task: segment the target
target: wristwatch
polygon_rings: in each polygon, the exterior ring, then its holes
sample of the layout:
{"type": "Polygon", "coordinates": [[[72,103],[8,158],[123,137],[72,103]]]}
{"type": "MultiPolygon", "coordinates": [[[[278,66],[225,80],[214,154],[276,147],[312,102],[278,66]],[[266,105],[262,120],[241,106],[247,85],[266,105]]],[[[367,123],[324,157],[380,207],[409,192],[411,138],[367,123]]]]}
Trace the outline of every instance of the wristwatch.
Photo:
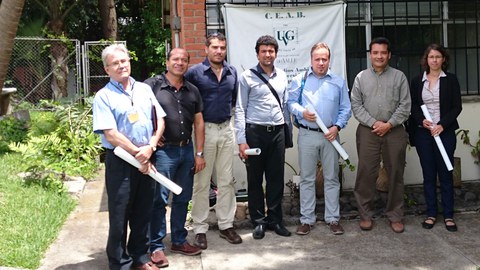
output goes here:
{"type": "Polygon", "coordinates": [[[152,149],[154,153],[157,149],[156,146],[150,145],[149,145],[152,149]]]}
{"type": "Polygon", "coordinates": [[[339,132],[341,129],[342,128],[338,125],[334,125],[337,129],[339,132]]]}
{"type": "Polygon", "coordinates": [[[204,153],[202,152],[196,152],[196,156],[201,157],[199,158],[204,158],[204,153]]]}

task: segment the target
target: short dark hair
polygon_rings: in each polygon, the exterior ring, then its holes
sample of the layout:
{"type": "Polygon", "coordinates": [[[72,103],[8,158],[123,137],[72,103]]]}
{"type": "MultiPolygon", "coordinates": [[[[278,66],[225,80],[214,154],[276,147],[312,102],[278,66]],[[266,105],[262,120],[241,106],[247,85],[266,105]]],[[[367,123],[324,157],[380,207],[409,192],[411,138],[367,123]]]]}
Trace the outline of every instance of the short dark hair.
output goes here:
{"type": "Polygon", "coordinates": [[[270,45],[274,46],[275,52],[276,54],[278,51],[278,43],[275,38],[269,35],[266,35],[259,37],[256,43],[255,49],[257,54],[259,53],[259,49],[261,45],[270,45]]]}
{"type": "Polygon", "coordinates": [[[186,52],[188,61],[190,60],[190,56],[187,50],[183,48],[179,47],[175,48],[174,48],[170,50],[167,54],[167,60],[171,60],[170,59],[172,56],[172,52],[175,50],[180,49],[185,51],[186,52]]]}
{"type": "Polygon", "coordinates": [[[445,47],[439,44],[430,44],[426,49],[422,58],[421,63],[422,66],[425,70],[428,75],[430,72],[430,68],[428,65],[428,54],[433,50],[439,51],[442,55],[445,61],[443,62],[442,66],[442,70],[445,71],[448,69],[449,63],[449,56],[448,52],[445,47]]]}
{"type": "Polygon", "coordinates": [[[208,48],[210,45],[212,40],[214,39],[218,39],[220,41],[226,41],[226,39],[225,35],[219,32],[215,32],[217,33],[212,33],[208,35],[206,40],[205,44],[208,48]]]}
{"type": "Polygon", "coordinates": [[[375,44],[386,44],[387,46],[387,51],[391,53],[390,42],[387,38],[383,37],[376,37],[378,38],[374,38],[370,43],[369,48],[370,52],[372,49],[372,45],[375,44]]]}

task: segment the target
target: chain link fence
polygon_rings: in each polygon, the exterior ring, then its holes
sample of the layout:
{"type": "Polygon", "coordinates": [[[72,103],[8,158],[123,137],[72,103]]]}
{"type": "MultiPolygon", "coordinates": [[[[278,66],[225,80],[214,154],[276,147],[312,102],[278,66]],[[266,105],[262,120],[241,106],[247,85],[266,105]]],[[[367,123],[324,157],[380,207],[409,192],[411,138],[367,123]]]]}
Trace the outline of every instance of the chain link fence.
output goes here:
{"type": "MultiPolygon", "coordinates": [[[[100,41],[85,41],[82,47],[82,57],[83,77],[84,95],[87,96],[91,95],[95,93],[102,88],[109,82],[110,78],[105,72],[101,57],[101,54],[104,48],[113,43],[110,42],[100,41]]],[[[117,41],[114,43],[120,43],[126,45],[126,41],[117,41]]]]}
{"type": "Polygon", "coordinates": [[[57,100],[64,97],[73,97],[79,94],[81,88],[80,41],[73,39],[49,39],[39,38],[17,37],[16,39],[7,73],[5,87],[13,87],[18,90],[13,96],[13,103],[29,102],[35,104],[42,99],[53,100],[57,100]]]}

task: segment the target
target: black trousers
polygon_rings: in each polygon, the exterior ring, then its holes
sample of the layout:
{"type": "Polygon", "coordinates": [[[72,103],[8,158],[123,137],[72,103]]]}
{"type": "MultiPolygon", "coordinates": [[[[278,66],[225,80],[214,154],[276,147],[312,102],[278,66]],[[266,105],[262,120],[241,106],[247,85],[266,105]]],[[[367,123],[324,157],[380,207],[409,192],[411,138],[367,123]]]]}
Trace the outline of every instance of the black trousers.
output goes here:
{"type": "Polygon", "coordinates": [[[106,167],[105,177],[106,181],[106,187],[108,198],[109,220],[109,230],[106,250],[109,262],[109,269],[128,269],[132,266],[143,264],[148,262],[149,258],[147,254],[149,242],[148,234],[148,230],[153,202],[154,180],[147,175],[142,174],[138,169],[132,166],[115,155],[112,150],[107,150],[105,163],[106,167]],[[130,233],[127,242],[127,226],[130,226],[130,233]]]}
{"type": "Polygon", "coordinates": [[[246,162],[248,186],[248,204],[251,220],[255,225],[263,223],[276,224],[282,222],[283,218],[282,205],[282,201],[284,189],[284,172],[285,150],[285,142],[283,126],[272,129],[262,126],[247,124],[246,133],[247,144],[252,148],[259,148],[263,151],[257,156],[249,156],[246,162]],[[265,174],[266,185],[265,194],[262,185],[265,174]],[[265,214],[265,200],[266,198],[267,212],[265,214]]]}

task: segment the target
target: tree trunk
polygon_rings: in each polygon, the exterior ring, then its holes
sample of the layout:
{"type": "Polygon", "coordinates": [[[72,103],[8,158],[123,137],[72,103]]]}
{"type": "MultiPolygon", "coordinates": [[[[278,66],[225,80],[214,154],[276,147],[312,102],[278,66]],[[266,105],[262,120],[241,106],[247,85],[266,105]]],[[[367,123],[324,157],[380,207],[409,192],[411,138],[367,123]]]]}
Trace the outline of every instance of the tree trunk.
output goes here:
{"type": "MultiPolygon", "coordinates": [[[[2,0],[0,6],[0,97],[1,94],[10,60],[11,56],[18,25],[22,12],[25,0],[2,0]]],[[[5,115],[7,108],[1,105],[4,102],[0,102],[0,115],[5,115]]]]}
{"type": "Polygon", "coordinates": [[[98,2],[100,13],[100,14],[102,21],[102,29],[104,36],[105,39],[112,40],[117,40],[117,17],[116,13],[114,0],[99,0],[98,2]]]}

